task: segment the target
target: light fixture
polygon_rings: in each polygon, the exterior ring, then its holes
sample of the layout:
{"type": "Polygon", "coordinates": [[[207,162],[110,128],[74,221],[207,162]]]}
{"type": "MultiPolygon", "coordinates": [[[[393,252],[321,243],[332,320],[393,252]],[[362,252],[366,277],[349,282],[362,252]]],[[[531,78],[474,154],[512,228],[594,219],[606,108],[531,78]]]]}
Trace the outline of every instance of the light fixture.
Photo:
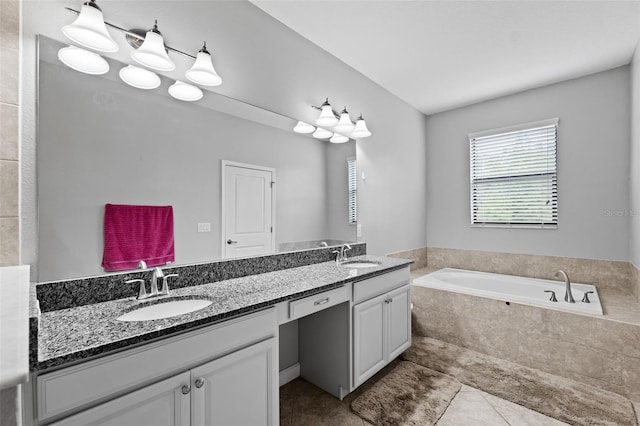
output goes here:
{"type": "Polygon", "coordinates": [[[355,124],[355,127],[353,131],[350,136],[353,138],[357,139],[364,138],[371,136],[371,132],[367,128],[365,120],[364,121],[363,117],[361,113],[355,124]]]}
{"type": "Polygon", "coordinates": [[[129,65],[120,69],[119,75],[122,80],[129,85],[136,88],[148,90],[150,89],[154,89],[160,86],[161,81],[158,75],[148,70],[133,65],[129,65]]]}
{"type": "Polygon", "coordinates": [[[314,138],[321,139],[325,139],[329,138],[333,136],[333,132],[330,131],[322,128],[318,127],[312,135],[314,138]]]}
{"type": "Polygon", "coordinates": [[[178,80],[173,85],[169,87],[168,91],[171,96],[177,99],[184,101],[196,101],[202,98],[203,94],[202,90],[195,86],[183,82],[178,80]]]}
{"type": "Polygon", "coordinates": [[[355,126],[352,122],[346,107],[342,110],[338,124],[334,127],[337,132],[345,133],[349,134],[353,131],[355,126]]]}
{"type": "Polygon", "coordinates": [[[202,48],[198,53],[194,65],[188,70],[185,73],[186,78],[192,81],[192,82],[206,86],[217,86],[222,83],[222,79],[216,72],[213,66],[211,55],[206,48],[206,41],[202,48]]]}
{"type": "MultiPolygon", "coordinates": [[[[131,54],[132,59],[143,66],[160,71],[173,71],[176,66],[167,51],[182,55],[195,61],[193,65],[184,75],[191,81],[204,86],[216,86],[221,84],[222,80],[213,67],[211,55],[206,48],[206,42],[196,56],[166,45],[155,20],[153,28],[147,31],[138,29],[126,29],[105,21],[101,10],[93,0],[86,0],[80,11],[65,7],[65,9],[79,16],[73,23],[62,28],[63,33],[73,41],[84,47],[103,52],[116,52],[119,47],[108,32],[107,27],[117,30],[125,34],[126,41],[135,49],[131,54]]],[[[90,74],[100,74],[108,72],[109,66],[104,58],[73,46],[59,50],[58,57],[64,64],[76,70],[90,74]]],[[[124,82],[136,88],[147,89],[157,88],[161,83],[160,77],[154,73],[139,67],[130,65],[120,70],[119,75],[124,82]]],[[[202,98],[203,94],[200,88],[177,80],[169,89],[169,93],[177,99],[191,101],[202,98]]]]}
{"type": "Polygon", "coordinates": [[[62,47],[58,52],[58,56],[59,60],[72,69],[88,74],[95,75],[99,75],[107,73],[110,67],[106,60],[96,53],[74,46],[62,47]]]}
{"type": "Polygon", "coordinates": [[[120,49],[118,45],[108,32],[104,20],[103,14],[99,6],[92,0],[88,0],[83,5],[79,15],[73,23],[62,28],[64,35],[74,42],[84,47],[103,52],[116,52],[120,49]]]}
{"type": "Polygon", "coordinates": [[[171,71],[175,69],[175,64],[169,57],[167,53],[162,35],[158,29],[157,20],[156,20],[152,29],[147,31],[142,45],[131,53],[131,57],[140,64],[159,71],[171,71]]]}
{"type": "Polygon", "coordinates": [[[332,143],[336,143],[336,144],[340,143],[344,143],[349,141],[349,137],[343,135],[338,133],[334,133],[332,137],[328,140],[332,143]]]}
{"type": "Polygon", "coordinates": [[[320,108],[321,112],[320,115],[316,121],[317,126],[323,126],[330,127],[334,126],[339,122],[335,115],[330,104],[329,103],[327,98],[320,108]]]}
{"type": "Polygon", "coordinates": [[[316,129],[315,127],[307,123],[300,121],[299,120],[293,130],[297,133],[306,134],[314,132],[316,129]]]}
{"type": "MultiPolygon", "coordinates": [[[[349,138],[359,139],[371,136],[371,132],[369,131],[361,113],[355,124],[352,122],[346,107],[344,108],[339,116],[331,107],[327,97],[320,107],[312,105],[312,107],[320,111],[320,115],[316,121],[319,127],[313,134],[313,136],[320,139],[331,138],[331,142],[338,143],[348,142],[349,138]],[[333,131],[326,130],[333,127],[333,131]]],[[[313,126],[301,121],[294,127],[294,131],[300,133],[309,133],[313,131],[313,126]],[[302,131],[307,128],[307,131],[302,131]]]]}

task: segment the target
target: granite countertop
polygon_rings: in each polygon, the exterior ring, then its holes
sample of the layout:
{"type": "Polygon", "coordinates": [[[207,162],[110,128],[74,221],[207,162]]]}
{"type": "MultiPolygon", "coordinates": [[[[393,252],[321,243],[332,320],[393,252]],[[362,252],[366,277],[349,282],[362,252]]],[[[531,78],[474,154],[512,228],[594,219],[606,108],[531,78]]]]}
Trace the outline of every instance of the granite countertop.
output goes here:
{"type": "Polygon", "coordinates": [[[40,315],[38,330],[38,361],[35,369],[41,370],[77,361],[200,326],[262,309],[283,301],[290,300],[338,287],[348,282],[361,280],[409,265],[411,260],[365,255],[349,259],[380,261],[380,266],[358,269],[338,265],[333,261],[243,277],[207,284],[181,288],[172,291],[170,295],[138,301],[134,297],[45,312],[40,315]],[[141,304],[157,303],[170,298],[185,297],[208,298],[214,302],[206,308],[190,313],[164,319],[134,322],[118,321],[117,317],[141,304]]]}

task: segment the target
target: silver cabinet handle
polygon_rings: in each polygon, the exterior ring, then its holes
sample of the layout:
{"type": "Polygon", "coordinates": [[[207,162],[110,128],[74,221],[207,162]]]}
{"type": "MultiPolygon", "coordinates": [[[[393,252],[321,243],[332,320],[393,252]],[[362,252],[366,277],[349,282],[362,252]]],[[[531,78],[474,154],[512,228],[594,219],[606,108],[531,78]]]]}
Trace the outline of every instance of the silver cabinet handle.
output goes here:
{"type": "Polygon", "coordinates": [[[314,302],[314,306],[323,305],[329,302],[330,299],[329,298],[325,298],[314,302]]]}
{"type": "Polygon", "coordinates": [[[186,395],[190,393],[191,387],[189,385],[185,385],[181,387],[182,394],[186,395]]]}
{"type": "Polygon", "coordinates": [[[234,241],[230,239],[228,239],[227,242],[228,245],[235,244],[239,243],[236,241],[234,241]]]}
{"type": "Polygon", "coordinates": [[[203,387],[205,382],[203,377],[199,378],[195,381],[195,385],[198,389],[203,387]]]}

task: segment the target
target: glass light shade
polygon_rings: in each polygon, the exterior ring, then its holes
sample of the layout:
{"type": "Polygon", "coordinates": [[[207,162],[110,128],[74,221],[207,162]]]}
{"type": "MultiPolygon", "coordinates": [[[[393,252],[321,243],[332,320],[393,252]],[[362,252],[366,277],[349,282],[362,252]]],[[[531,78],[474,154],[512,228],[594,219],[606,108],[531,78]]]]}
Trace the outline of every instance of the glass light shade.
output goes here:
{"type": "Polygon", "coordinates": [[[315,127],[307,123],[300,121],[298,121],[298,122],[294,128],[294,132],[299,133],[306,134],[314,132],[316,129],[315,127]]]}
{"type": "Polygon", "coordinates": [[[315,132],[311,135],[315,138],[320,139],[325,139],[329,138],[333,136],[333,132],[326,130],[322,128],[317,128],[315,132]]]}
{"type": "Polygon", "coordinates": [[[364,138],[371,136],[371,132],[367,129],[366,123],[362,117],[361,115],[358,120],[356,122],[355,127],[353,131],[350,136],[353,138],[357,139],[364,138]]]}
{"type": "Polygon", "coordinates": [[[330,127],[334,126],[338,123],[338,119],[334,115],[331,107],[326,101],[321,107],[321,111],[320,115],[316,121],[317,126],[323,126],[330,127]]]}
{"type": "Polygon", "coordinates": [[[335,129],[338,133],[339,132],[349,133],[354,130],[354,125],[351,120],[349,114],[346,110],[346,109],[341,112],[340,118],[337,125],[336,124],[335,129]]]}
{"type": "Polygon", "coordinates": [[[203,97],[203,93],[201,89],[197,87],[183,82],[178,80],[173,85],[169,87],[168,91],[171,96],[179,100],[186,101],[195,101],[199,100],[203,97]]]}
{"type": "Polygon", "coordinates": [[[122,80],[129,85],[136,88],[149,90],[150,89],[154,89],[160,86],[161,80],[156,74],[148,70],[131,65],[128,65],[120,70],[119,75],[122,80]]]}
{"type": "Polygon", "coordinates": [[[63,34],[71,40],[84,47],[103,52],[117,52],[120,48],[108,32],[104,22],[103,14],[98,8],[83,4],[80,14],[72,24],[64,26],[62,29],[63,34]]]}
{"type": "Polygon", "coordinates": [[[346,136],[336,133],[334,133],[332,137],[331,137],[329,141],[332,143],[344,143],[349,141],[349,138],[346,136]]]}
{"type": "Polygon", "coordinates": [[[161,71],[171,71],[175,69],[175,64],[168,55],[165,49],[164,43],[162,35],[151,30],[146,33],[143,44],[137,49],[131,52],[131,56],[136,62],[153,69],[161,71]]]}
{"type": "Polygon", "coordinates": [[[211,56],[208,52],[200,51],[197,55],[194,65],[188,70],[185,73],[186,78],[192,81],[192,82],[206,86],[217,86],[222,83],[222,79],[216,72],[213,66],[211,56]]]}
{"type": "Polygon", "coordinates": [[[69,67],[77,71],[93,75],[99,75],[107,73],[110,68],[106,60],[96,53],[74,46],[68,46],[58,50],[58,56],[59,60],[69,67]]]}

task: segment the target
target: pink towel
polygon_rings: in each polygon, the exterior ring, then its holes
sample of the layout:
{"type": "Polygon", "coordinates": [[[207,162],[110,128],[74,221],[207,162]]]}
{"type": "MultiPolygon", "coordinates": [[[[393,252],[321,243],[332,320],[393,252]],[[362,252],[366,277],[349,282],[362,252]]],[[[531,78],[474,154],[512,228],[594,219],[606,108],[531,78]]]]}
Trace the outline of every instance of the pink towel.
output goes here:
{"type": "Polygon", "coordinates": [[[117,271],[137,268],[140,261],[145,261],[148,266],[162,265],[175,260],[174,249],[173,214],[172,206],[146,206],[106,204],[104,219],[104,249],[102,265],[106,271],[117,271]]]}

